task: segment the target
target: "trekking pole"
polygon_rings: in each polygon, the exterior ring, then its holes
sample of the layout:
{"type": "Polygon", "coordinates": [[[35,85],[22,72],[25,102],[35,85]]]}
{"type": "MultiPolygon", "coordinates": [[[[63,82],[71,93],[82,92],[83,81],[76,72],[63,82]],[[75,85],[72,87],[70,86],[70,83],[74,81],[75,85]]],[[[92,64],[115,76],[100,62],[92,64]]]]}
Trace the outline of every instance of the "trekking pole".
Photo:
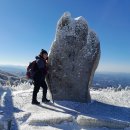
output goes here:
{"type": "Polygon", "coordinates": [[[51,88],[52,88],[50,79],[50,75],[48,73],[47,75],[47,79],[49,91],[50,91],[52,99],[52,103],[54,104],[54,100],[53,95],[51,88]]]}

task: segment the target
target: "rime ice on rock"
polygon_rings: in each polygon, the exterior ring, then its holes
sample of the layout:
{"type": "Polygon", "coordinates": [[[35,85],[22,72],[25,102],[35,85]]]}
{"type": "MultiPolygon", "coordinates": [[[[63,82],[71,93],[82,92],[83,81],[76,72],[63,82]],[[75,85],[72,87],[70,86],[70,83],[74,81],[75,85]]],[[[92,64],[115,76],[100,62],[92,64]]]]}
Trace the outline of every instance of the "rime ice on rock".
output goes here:
{"type": "Polygon", "coordinates": [[[48,85],[52,88],[51,89],[53,94],[53,98],[56,100],[66,100],[84,102],[90,102],[91,99],[90,96],[89,88],[91,87],[94,74],[98,64],[100,56],[100,43],[95,33],[91,30],[90,30],[86,21],[82,16],[77,18],[71,18],[71,17],[70,13],[64,13],[63,15],[58,22],[57,27],[55,39],[53,43],[52,44],[51,49],[49,55],[49,79],[47,78],[48,85]]]}

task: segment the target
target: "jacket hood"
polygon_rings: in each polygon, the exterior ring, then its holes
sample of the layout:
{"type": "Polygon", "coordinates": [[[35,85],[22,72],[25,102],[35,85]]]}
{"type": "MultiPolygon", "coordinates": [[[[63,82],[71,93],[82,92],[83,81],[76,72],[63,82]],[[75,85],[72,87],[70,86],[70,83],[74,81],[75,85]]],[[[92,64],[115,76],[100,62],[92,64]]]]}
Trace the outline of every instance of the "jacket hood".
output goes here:
{"type": "Polygon", "coordinates": [[[37,56],[34,58],[39,59],[43,59],[41,57],[37,56]]]}
{"type": "Polygon", "coordinates": [[[37,59],[35,60],[40,59],[45,60],[41,57],[39,56],[34,57],[37,59]]]}

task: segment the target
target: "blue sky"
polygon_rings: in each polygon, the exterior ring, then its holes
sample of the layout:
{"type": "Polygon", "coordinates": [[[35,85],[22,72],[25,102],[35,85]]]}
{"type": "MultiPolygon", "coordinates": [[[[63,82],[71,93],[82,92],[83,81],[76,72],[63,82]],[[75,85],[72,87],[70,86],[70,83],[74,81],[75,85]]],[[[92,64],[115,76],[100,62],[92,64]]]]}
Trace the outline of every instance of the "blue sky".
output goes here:
{"type": "Polygon", "coordinates": [[[42,48],[43,48],[49,51],[50,47],[55,36],[56,26],[57,22],[61,16],[64,12],[69,11],[73,17],[83,16],[87,20],[89,27],[93,29],[97,34],[100,40],[101,44],[101,57],[99,65],[97,71],[103,71],[126,72],[130,72],[130,0],[68,0],[70,1],[64,0],[0,0],[0,64],[26,65],[31,61],[32,61],[42,48]]]}

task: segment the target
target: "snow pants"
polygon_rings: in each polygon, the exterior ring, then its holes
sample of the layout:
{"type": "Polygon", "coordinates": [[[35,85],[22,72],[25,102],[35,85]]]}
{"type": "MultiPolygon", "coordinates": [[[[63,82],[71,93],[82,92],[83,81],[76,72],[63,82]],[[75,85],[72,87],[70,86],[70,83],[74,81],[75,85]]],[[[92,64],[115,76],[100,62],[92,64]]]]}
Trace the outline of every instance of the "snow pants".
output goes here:
{"type": "Polygon", "coordinates": [[[47,85],[44,78],[43,80],[39,79],[41,80],[37,79],[34,79],[34,87],[33,92],[32,101],[37,101],[37,94],[39,91],[41,86],[43,90],[42,95],[42,99],[46,99],[47,91],[47,85]]]}

